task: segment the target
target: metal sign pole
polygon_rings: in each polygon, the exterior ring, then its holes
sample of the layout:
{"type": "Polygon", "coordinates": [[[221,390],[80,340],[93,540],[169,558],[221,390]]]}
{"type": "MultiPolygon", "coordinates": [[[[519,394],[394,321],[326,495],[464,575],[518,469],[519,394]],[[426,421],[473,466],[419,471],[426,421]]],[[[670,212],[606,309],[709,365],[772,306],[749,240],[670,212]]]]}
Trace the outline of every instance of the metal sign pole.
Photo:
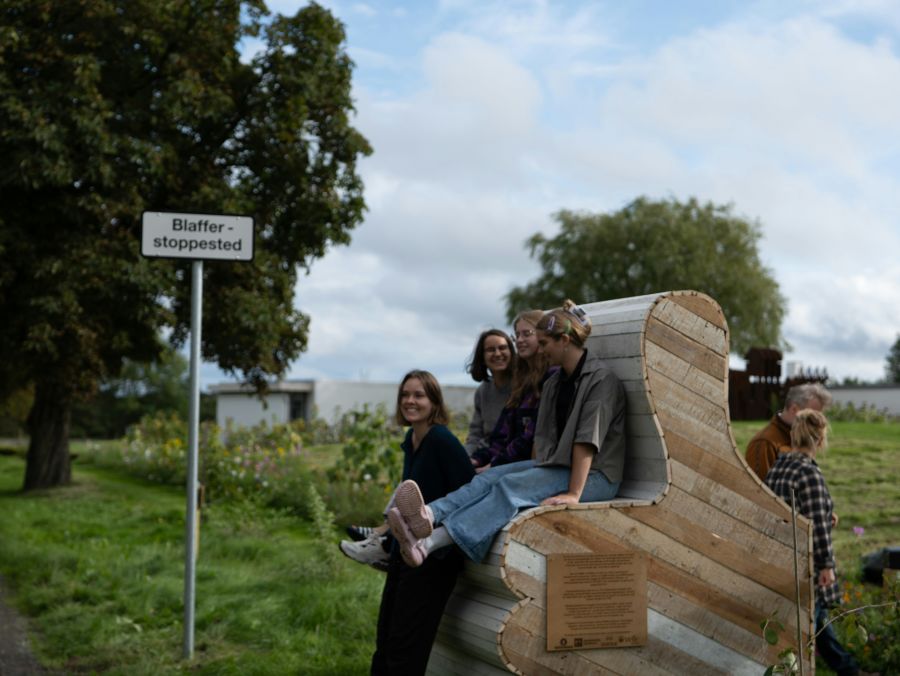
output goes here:
{"type": "Polygon", "coordinates": [[[184,634],[183,657],[189,660],[194,654],[194,640],[195,581],[199,524],[198,519],[198,441],[200,386],[199,382],[203,278],[203,260],[241,262],[251,262],[254,257],[254,221],[253,217],[230,214],[212,214],[193,212],[143,211],[141,222],[141,253],[144,257],[192,260],[190,376],[188,461],[186,487],[185,562],[184,597],[184,634]]]}
{"type": "Polygon", "coordinates": [[[202,308],[203,260],[193,260],[192,265],[191,321],[189,422],[188,439],[188,468],[186,486],[187,507],[185,537],[184,620],[183,658],[188,659],[192,657],[194,649],[194,625],[196,554],[195,544],[197,536],[197,483],[199,408],[199,378],[202,308]]]}

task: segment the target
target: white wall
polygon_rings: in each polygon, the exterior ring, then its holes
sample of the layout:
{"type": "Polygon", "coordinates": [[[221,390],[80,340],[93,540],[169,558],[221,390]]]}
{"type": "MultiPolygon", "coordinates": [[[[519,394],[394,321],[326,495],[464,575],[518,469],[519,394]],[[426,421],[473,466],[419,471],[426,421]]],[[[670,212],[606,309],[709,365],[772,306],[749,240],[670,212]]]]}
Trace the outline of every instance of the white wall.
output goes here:
{"type": "MultiPolygon", "coordinates": [[[[309,394],[309,413],[332,423],[337,421],[343,413],[368,406],[373,409],[382,403],[391,415],[395,409],[398,384],[391,383],[357,382],[332,380],[315,381],[309,394]]],[[[290,394],[285,392],[271,392],[264,398],[269,407],[264,407],[258,396],[253,394],[218,391],[216,395],[216,417],[218,426],[224,430],[229,418],[235,427],[251,427],[263,421],[285,423],[290,421],[290,394]]],[[[454,412],[470,412],[473,407],[475,386],[446,386],[442,388],[447,407],[454,412]]]]}
{"type": "MultiPolygon", "coordinates": [[[[390,383],[358,382],[330,380],[319,380],[314,385],[313,403],[318,417],[330,422],[335,422],[341,414],[354,409],[360,409],[365,405],[373,408],[382,403],[390,414],[395,411],[398,384],[390,383]]],[[[462,412],[472,409],[473,405],[475,386],[444,386],[442,390],[447,407],[453,412],[462,412]]]]}
{"type": "Polygon", "coordinates": [[[829,388],[835,402],[843,404],[852,403],[857,407],[864,405],[873,406],[880,411],[886,409],[891,415],[900,415],[900,385],[890,386],[872,386],[854,387],[850,386],[829,388]]]}
{"type": "Polygon", "coordinates": [[[285,423],[289,421],[289,395],[285,393],[271,393],[265,398],[268,408],[264,407],[258,396],[251,394],[223,393],[219,392],[217,396],[216,417],[218,425],[223,431],[229,419],[234,427],[252,427],[264,420],[271,424],[272,422],[285,423]]]}

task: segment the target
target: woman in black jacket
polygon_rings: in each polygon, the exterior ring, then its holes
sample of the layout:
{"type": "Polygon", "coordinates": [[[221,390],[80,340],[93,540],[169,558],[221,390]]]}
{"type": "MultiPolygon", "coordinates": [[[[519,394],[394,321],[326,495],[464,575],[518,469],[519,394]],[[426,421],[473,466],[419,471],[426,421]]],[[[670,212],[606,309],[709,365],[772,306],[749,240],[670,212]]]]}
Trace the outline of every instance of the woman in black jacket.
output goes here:
{"type": "MultiPolygon", "coordinates": [[[[453,589],[462,564],[462,554],[456,548],[447,548],[438,556],[430,558],[426,565],[413,568],[406,565],[394,546],[389,564],[379,612],[375,653],[372,659],[371,671],[373,675],[410,676],[424,674],[433,642],[446,602],[453,589]]],[[[426,499],[437,499],[469,482],[474,475],[474,468],[463,446],[446,426],[449,419],[439,384],[432,374],[414,369],[403,378],[398,392],[396,418],[399,424],[408,425],[409,429],[401,446],[404,453],[403,479],[416,481],[426,499]]]]}

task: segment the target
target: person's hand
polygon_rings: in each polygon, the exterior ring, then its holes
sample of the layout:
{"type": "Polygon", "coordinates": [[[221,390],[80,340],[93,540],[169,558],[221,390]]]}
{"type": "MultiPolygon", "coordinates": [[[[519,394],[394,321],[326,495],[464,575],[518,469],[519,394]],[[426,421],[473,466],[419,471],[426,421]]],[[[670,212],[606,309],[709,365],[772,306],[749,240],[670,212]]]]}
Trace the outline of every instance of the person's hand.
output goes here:
{"type": "Polygon", "coordinates": [[[543,505],[554,505],[577,504],[580,497],[568,492],[547,498],[540,503],[543,505]]]}
{"type": "Polygon", "coordinates": [[[818,577],[818,586],[822,587],[826,587],[834,584],[835,580],[834,568],[826,568],[821,570],[818,577]]]}
{"type": "Polygon", "coordinates": [[[476,466],[475,469],[476,474],[478,474],[482,473],[487,470],[492,466],[490,465],[484,465],[482,466],[476,466]]]}
{"type": "Polygon", "coordinates": [[[832,512],[831,519],[831,524],[832,528],[836,528],[839,522],[839,517],[837,513],[836,512],[832,512]]]}

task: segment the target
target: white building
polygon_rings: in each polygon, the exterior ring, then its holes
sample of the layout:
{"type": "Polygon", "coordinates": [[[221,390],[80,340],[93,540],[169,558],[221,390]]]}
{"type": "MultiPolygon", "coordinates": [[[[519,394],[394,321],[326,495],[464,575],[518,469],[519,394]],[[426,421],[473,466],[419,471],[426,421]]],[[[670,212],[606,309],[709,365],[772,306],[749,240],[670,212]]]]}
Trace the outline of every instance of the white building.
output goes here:
{"type": "Polygon", "coordinates": [[[834,402],[844,405],[851,403],[857,408],[864,406],[873,407],[879,411],[885,411],[894,416],[900,416],[900,384],[879,384],[875,385],[841,386],[829,387],[829,391],[832,395],[834,402]]]}
{"type": "MultiPolygon", "coordinates": [[[[308,420],[318,418],[334,424],[345,412],[362,409],[365,404],[372,408],[382,403],[391,414],[395,410],[398,383],[359,382],[332,380],[296,380],[278,382],[271,385],[267,394],[261,398],[248,386],[237,383],[222,383],[211,386],[210,391],[216,396],[216,423],[223,430],[229,422],[236,427],[251,427],[264,421],[268,423],[285,423],[298,419],[308,420]]],[[[454,412],[464,412],[472,408],[475,386],[461,386],[449,385],[441,387],[447,408],[454,412]]]]}

